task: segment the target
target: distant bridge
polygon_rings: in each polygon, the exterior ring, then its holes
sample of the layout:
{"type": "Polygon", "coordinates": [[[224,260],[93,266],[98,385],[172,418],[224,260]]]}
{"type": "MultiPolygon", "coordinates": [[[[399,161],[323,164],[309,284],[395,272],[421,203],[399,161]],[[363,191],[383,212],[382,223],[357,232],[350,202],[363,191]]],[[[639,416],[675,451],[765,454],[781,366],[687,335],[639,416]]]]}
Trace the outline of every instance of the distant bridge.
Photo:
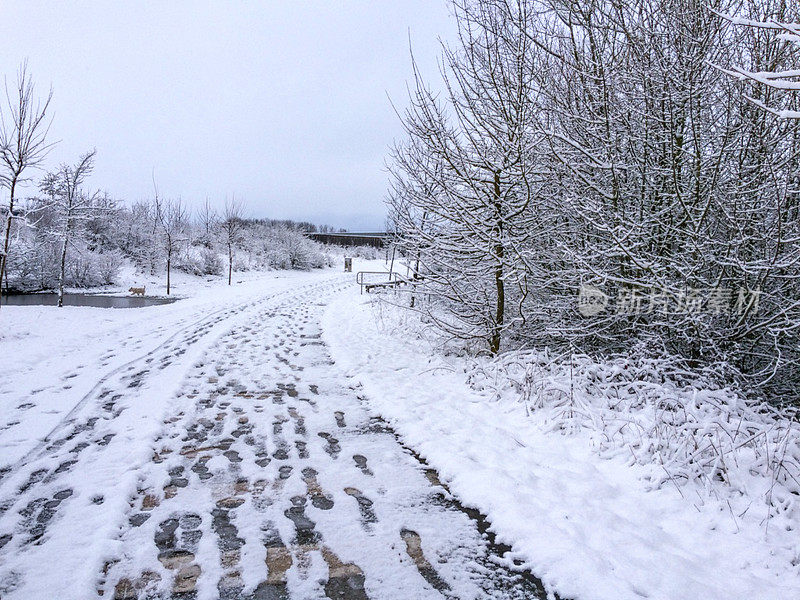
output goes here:
{"type": "Polygon", "coordinates": [[[344,246],[370,246],[378,248],[383,248],[391,234],[383,233],[308,233],[307,236],[311,239],[321,243],[344,246]]]}

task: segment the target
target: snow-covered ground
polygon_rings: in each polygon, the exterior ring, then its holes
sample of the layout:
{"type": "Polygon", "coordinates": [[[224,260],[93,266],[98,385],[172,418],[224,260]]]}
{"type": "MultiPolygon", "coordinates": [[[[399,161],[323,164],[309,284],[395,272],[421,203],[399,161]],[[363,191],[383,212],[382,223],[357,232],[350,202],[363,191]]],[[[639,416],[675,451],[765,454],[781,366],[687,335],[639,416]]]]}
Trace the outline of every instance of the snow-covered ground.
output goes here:
{"type": "Polygon", "coordinates": [[[542,598],[539,582],[499,566],[478,524],[437,481],[436,475],[397,441],[392,431],[369,411],[333,361],[321,336],[321,318],[331,300],[342,290],[356,289],[352,274],[329,272],[264,275],[231,287],[212,285],[173,305],[141,309],[4,308],[4,352],[16,353],[15,376],[2,395],[7,406],[32,403],[9,414],[21,422],[4,431],[6,468],[0,475],[0,594],[4,599],[167,598],[183,599],[344,598],[351,600],[417,598],[542,598]],[[32,410],[44,415],[45,425],[27,415],[32,410]],[[26,427],[26,435],[11,433],[15,427],[26,427]]]}
{"type": "MultiPolygon", "coordinates": [[[[0,350],[9,358],[0,387],[3,422],[0,441],[0,597],[13,599],[170,598],[543,598],[537,579],[516,573],[524,566],[561,597],[581,600],[670,599],[793,599],[800,596],[800,543],[795,499],[783,498],[784,511],[767,519],[760,503],[732,495],[733,487],[685,482],[655,486],[657,469],[641,456],[627,457],[595,431],[508,392],[506,381],[514,368],[443,355],[431,345],[438,339],[410,314],[360,294],[353,276],[336,270],[237,274],[235,285],[177,275],[175,292],[183,298],[174,304],[134,309],[3,307],[0,311],[0,350]],[[513,548],[501,558],[466,505],[488,515],[497,542],[513,548]]],[[[358,261],[354,270],[384,270],[383,262],[358,261]]],[[[551,385],[565,385],[562,375],[550,372],[551,385]]],[[[773,485],[771,491],[782,495],[789,488],[773,485]]],[[[163,293],[152,280],[147,292],[163,293]]],[[[727,469],[742,481],[746,473],[727,469]]]]}
{"type": "MultiPolygon", "coordinates": [[[[105,377],[116,372],[132,361],[163,345],[187,329],[216,315],[252,304],[266,295],[284,291],[319,278],[322,272],[276,271],[264,273],[254,272],[235,273],[235,285],[228,286],[222,277],[198,278],[178,272],[173,273],[172,296],[180,298],[176,303],[135,309],[114,309],[66,306],[59,309],[51,306],[3,306],[0,310],[0,351],[5,358],[0,391],[0,469],[15,463],[37,446],[105,377]]],[[[164,296],[165,290],[163,279],[128,273],[122,285],[91,291],[124,295],[130,286],[146,286],[148,296],[164,296]]]]}
{"type": "MultiPolygon", "coordinates": [[[[503,387],[503,380],[492,385],[475,386],[476,362],[442,355],[432,347],[436,340],[413,315],[351,290],[342,294],[328,309],[323,333],[337,363],[361,386],[369,405],[438,471],[444,483],[465,503],[487,514],[500,541],[513,545],[513,556],[542,579],[548,588],[562,596],[584,600],[664,599],[743,600],[788,600],[800,597],[800,513],[796,496],[782,488],[783,498],[771,498],[785,510],[771,517],[761,495],[780,489],[754,470],[751,483],[760,478],[749,497],[730,486],[684,482],[653,487],[654,479],[664,480],[661,466],[622,452],[603,452],[613,440],[599,439],[611,428],[571,427],[579,419],[554,418],[554,410],[534,410],[517,395],[486,393],[503,387]]],[[[569,408],[592,418],[587,406],[575,401],[569,408]]],[[[796,456],[797,436],[784,438],[795,445],[789,450],[796,456]]],[[[746,472],[749,463],[735,466],[746,472]]],[[[565,387],[569,393],[569,367],[565,387]]],[[[706,402],[716,398],[707,393],[706,402]]]]}

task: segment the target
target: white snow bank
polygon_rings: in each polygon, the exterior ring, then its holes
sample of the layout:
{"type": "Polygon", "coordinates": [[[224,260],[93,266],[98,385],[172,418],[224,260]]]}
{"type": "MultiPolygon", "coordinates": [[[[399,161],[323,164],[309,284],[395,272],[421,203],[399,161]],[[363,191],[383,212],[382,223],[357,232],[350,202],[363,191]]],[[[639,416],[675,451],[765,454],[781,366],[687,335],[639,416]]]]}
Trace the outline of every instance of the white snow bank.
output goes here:
{"type": "MultiPolygon", "coordinates": [[[[485,512],[500,540],[513,545],[514,557],[541,578],[551,591],[576,600],[677,599],[729,600],[734,599],[790,600],[800,597],[800,516],[794,484],[775,464],[775,446],[764,457],[745,445],[721,454],[728,463],[709,464],[705,444],[715,442],[708,432],[709,413],[701,402],[732,398],[723,392],[697,392],[693,400],[688,389],[663,389],[664,404],[652,403],[657,380],[630,386],[617,407],[607,396],[598,401],[593,395],[597,390],[627,389],[610,383],[628,380],[613,370],[595,373],[592,381],[588,362],[580,369],[540,365],[538,370],[441,356],[432,350],[423,327],[413,315],[354,292],[345,293],[330,306],[324,321],[324,335],[336,361],[354,381],[360,383],[371,406],[392,424],[407,444],[427,459],[464,503],[485,512]],[[690,440],[699,441],[697,470],[664,476],[665,467],[673,468],[688,456],[690,440]],[[763,493],[780,494],[780,510],[769,510],[763,493]],[[658,439],[666,431],[684,431],[680,439],[658,439]],[[623,423],[611,423],[613,411],[628,415],[623,423]],[[677,418],[677,399],[689,412],[677,418]],[[631,436],[640,436],[639,446],[631,450],[631,436]],[[576,370],[585,381],[575,387],[576,370]],[[664,464],[651,460],[661,452],[664,464]],[[672,418],[680,427],[665,427],[672,418]]],[[[737,432],[735,421],[767,418],[735,404],[719,407],[730,419],[715,431],[737,432]]],[[[773,433],[791,458],[796,451],[797,437],[790,428],[773,433]]],[[[745,429],[739,428],[736,439],[745,440],[745,429]]]]}

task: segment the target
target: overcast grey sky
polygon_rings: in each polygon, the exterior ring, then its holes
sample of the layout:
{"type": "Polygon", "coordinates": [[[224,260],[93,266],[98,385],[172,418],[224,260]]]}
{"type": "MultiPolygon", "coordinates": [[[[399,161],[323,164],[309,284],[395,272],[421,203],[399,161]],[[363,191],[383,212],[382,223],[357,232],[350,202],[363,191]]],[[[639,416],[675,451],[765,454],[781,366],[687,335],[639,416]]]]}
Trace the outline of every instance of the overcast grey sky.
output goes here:
{"type": "Polygon", "coordinates": [[[444,0],[362,0],[227,2],[90,2],[6,0],[2,1],[0,73],[11,79],[24,58],[43,95],[51,84],[54,90],[52,140],[61,140],[48,157],[46,167],[54,167],[96,146],[98,152],[96,170],[88,184],[129,202],[152,195],[151,170],[155,172],[161,194],[196,203],[207,197],[220,204],[232,193],[245,200],[252,216],[303,219],[359,230],[383,226],[386,180],[384,161],[391,142],[403,134],[387,96],[403,107],[411,71],[408,44],[409,31],[417,59],[428,76],[437,76],[438,36],[447,38],[453,29],[444,0]]]}

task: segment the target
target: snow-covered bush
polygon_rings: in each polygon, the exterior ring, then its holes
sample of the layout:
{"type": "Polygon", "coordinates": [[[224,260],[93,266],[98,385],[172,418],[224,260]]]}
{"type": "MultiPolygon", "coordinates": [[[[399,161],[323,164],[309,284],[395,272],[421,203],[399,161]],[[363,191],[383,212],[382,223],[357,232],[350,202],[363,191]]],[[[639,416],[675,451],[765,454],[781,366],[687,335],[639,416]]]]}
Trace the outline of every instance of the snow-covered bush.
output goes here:
{"type": "Polygon", "coordinates": [[[224,267],[221,256],[211,248],[204,247],[200,251],[200,257],[201,273],[207,275],[221,275],[224,267]]]}
{"type": "Polygon", "coordinates": [[[203,264],[199,253],[194,251],[192,250],[181,253],[173,259],[172,266],[175,270],[181,271],[189,274],[198,276],[203,275],[203,264]]]}
{"type": "Polygon", "coordinates": [[[725,485],[743,496],[765,503],[770,515],[800,509],[800,426],[798,410],[791,408],[778,409],[766,403],[749,401],[738,391],[718,385],[728,377],[723,368],[710,368],[698,373],[685,371],[676,360],[620,357],[600,362],[580,354],[552,355],[547,352],[508,352],[492,360],[478,360],[469,374],[470,385],[495,397],[508,396],[519,400],[549,428],[567,435],[578,430],[589,431],[600,453],[606,456],[619,455],[634,463],[649,467],[649,485],[656,488],[666,485],[681,487],[686,482],[699,482],[711,494],[716,485],[725,485]]]}
{"type": "MultiPolygon", "coordinates": [[[[19,237],[15,252],[10,253],[8,262],[9,286],[19,290],[40,290],[53,288],[58,285],[61,253],[59,240],[51,237],[43,226],[46,220],[42,218],[36,227],[29,226],[19,233],[19,237]]],[[[124,259],[123,253],[113,248],[93,248],[85,238],[80,237],[72,243],[65,260],[64,283],[70,287],[92,287],[115,284],[124,259]]]]}
{"type": "Polygon", "coordinates": [[[264,253],[264,257],[268,266],[273,269],[280,270],[291,269],[291,260],[288,253],[283,248],[271,248],[264,253]]]}
{"type": "Polygon", "coordinates": [[[248,225],[244,245],[248,254],[248,258],[251,268],[292,269],[305,270],[324,267],[329,262],[321,245],[309,239],[300,231],[281,225],[276,226],[264,223],[257,222],[248,225]]]}
{"type": "Polygon", "coordinates": [[[416,306],[453,337],[480,340],[490,353],[525,347],[578,348],[597,355],[620,352],[640,340],[696,366],[726,361],[765,398],[800,402],[800,198],[798,189],[800,120],[781,118],[800,110],[800,95],[793,93],[800,53],[795,34],[798,10],[782,0],[737,3],[665,2],[658,0],[609,0],[585,3],[563,0],[505,2],[473,0],[451,3],[459,33],[457,44],[443,47],[443,94],[416,76],[403,117],[407,138],[396,147],[391,160],[390,225],[404,251],[420,265],[422,287],[435,302],[416,306]],[[608,304],[590,315],[579,310],[579,292],[587,288],[608,304]],[[723,72],[738,69],[762,80],[751,88],[723,72]],[[772,23],[769,27],[736,28],[718,12],[730,10],[737,22],[772,23]]]}
{"type": "Polygon", "coordinates": [[[236,271],[240,272],[249,270],[251,266],[248,261],[248,257],[245,255],[235,255],[233,261],[232,267],[233,271],[236,271]]]}
{"type": "Polygon", "coordinates": [[[89,251],[85,246],[78,246],[69,256],[65,272],[65,286],[82,288],[116,284],[118,274],[123,262],[123,257],[116,251],[100,252],[89,251]]]}
{"type": "Polygon", "coordinates": [[[223,271],[223,263],[221,255],[214,249],[205,245],[201,244],[196,245],[192,244],[183,248],[173,261],[173,267],[178,270],[187,273],[198,276],[209,275],[221,275],[223,271]]]}
{"type": "Polygon", "coordinates": [[[32,238],[28,239],[23,238],[17,240],[14,252],[10,252],[7,265],[8,277],[7,284],[10,288],[23,291],[40,290],[54,287],[57,283],[58,277],[58,263],[57,248],[51,244],[36,243],[32,238]]]}
{"type": "Polygon", "coordinates": [[[95,257],[97,264],[97,272],[101,281],[100,285],[112,285],[117,282],[119,271],[123,264],[125,258],[117,251],[112,250],[96,254],[95,257]]]}
{"type": "Polygon", "coordinates": [[[268,237],[268,243],[274,247],[279,253],[283,254],[288,261],[289,268],[304,270],[324,267],[325,259],[319,245],[305,237],[300,232],[285,228],[275,228],[268,237]]]}
{"type": "Polygon", "coordinates": [[[368,260],[374,260],[384,258],[386,250],[372,246],[349,246],[345,247],[328,245],[325,249],[330,253],[339,256],[346,256],[368,260]]]}

